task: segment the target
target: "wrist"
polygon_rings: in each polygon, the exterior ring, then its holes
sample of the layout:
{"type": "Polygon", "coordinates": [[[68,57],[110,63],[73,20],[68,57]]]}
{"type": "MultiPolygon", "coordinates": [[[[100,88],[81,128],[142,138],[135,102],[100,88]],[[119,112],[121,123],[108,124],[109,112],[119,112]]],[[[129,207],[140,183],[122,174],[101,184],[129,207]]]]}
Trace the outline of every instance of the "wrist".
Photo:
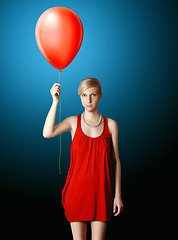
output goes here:
{"type": "Polygon", "coordinates": [[[115,198],[120,199],[121,199],[121,193],[119,192],[120,193],[115,193],[115,198]]]}
{"type": "Polygon", "coordinates": [[[53,100],[52,105],[58,105],[59,101],[57,100],[53,100]]]}

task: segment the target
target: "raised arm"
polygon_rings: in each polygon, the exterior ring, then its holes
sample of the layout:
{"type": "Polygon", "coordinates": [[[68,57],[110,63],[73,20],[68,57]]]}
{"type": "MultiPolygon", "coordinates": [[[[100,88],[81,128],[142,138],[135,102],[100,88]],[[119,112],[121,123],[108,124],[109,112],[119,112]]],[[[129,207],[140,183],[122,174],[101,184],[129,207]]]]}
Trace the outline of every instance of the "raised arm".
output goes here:
{"type": "Polygon", "coordinates": [[[57,109],[58,104],[60,95],[60,86],[62,86],[58,83],[55,83],[51,89],[50,91],[53,98],[53,102],[51,107],[46,118],[43,130],[43,137],[46,138],[50,138],[54,137],[63,133],[71,130],[71,121],[72,117],[69,117],[63,120],[63,121],[55,126],[54,127],[56,115],[57,109]],[[60,124],[60,127],[59,125],[60,124]]]}

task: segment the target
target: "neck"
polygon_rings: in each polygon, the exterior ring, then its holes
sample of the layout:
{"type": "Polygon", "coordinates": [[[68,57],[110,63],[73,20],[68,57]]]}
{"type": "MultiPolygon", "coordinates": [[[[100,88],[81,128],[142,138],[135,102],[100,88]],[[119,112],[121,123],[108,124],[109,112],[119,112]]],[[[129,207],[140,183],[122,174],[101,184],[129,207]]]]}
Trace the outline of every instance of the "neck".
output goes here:
{"type": "Polygon", "coordinates": [[[89,121],[90,122],[94,122],[98,120],[100,116],[100,114],[97,109],[91,112],[85,110],[84,113],[84,115],[85,119],[89,121]]]}

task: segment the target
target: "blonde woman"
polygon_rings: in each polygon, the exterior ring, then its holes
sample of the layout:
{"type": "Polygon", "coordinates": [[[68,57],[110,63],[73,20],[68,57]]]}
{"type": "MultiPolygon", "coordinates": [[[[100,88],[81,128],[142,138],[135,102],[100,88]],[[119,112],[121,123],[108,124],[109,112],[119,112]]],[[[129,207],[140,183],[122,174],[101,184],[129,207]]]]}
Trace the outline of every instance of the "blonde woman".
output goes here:
{"type": "Polygon", "coordinates": [[[122,212],[123,208],[123,203],[121,197],[121,167],[118,149],[118,126],[116,121],[101,115],[98,111],[98,105],[102,96],[102,88],[98,79],[88,77],[80,82],[78,90],[78,94],[81,98],[81,102],[84,108],[84,112],[76,116],[72,116],[65,119],[60,123],[60,129],[58,124],[54,127],[57,108],[61,91],[59,83],[55,83],[50,90],[53,100],[52,105],[46,119],[43,130],[43,136],[46,138],[51,138],[68,131],[70,131],[72,140],[70,152],[71,156],[69,169],[64,187],[62,191],[62,202],[67,220],[70,222],[72,232],[74,240],[86,240],[87,222],[90,222],[92,236],[92,240],[104,240],[107,226],[107,222],[111,219],[112,215],[116,216],[122,212]]]}

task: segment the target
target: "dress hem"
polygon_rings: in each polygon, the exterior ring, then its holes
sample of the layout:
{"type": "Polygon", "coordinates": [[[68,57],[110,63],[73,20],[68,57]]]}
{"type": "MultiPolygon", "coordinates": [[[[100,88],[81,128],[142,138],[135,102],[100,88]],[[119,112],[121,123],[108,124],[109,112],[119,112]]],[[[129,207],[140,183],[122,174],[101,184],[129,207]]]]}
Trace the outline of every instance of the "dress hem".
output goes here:
{"type": "Polygon", "coordinates": [[[111,221],[111,217],[110,219],[102,219],[100,218],[96,219],[98,218],[94,219],[87,219],[83,218],[85,219],[81,218],[83,219],[74,219],[76,220],[71,219],[67,219],[69,223],[70,222],[78,222],[82,221],[80,222],[84,221],[85,222],[98,221],[108,222],[111,221]]]}

